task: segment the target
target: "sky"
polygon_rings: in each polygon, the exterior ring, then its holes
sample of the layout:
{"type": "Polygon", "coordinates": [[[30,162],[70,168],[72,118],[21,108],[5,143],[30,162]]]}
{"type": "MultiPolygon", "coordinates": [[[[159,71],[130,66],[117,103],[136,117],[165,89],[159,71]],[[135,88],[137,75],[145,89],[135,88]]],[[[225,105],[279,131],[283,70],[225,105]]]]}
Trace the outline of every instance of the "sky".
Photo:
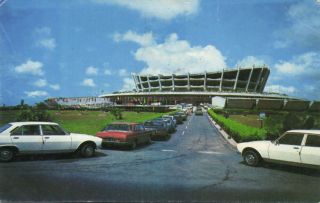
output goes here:
{"type": "Polygon", "coordinates": [[[221,71],[223,69],[241,68],[266,65],[271,71],[265,91],[279,92],[300,98],[320,101],[320,0],[299,1],[289,0],[245,0],[241,1],[225,0],[56,0],[0,0],[0,105],[18,105],[22,99],[30,105],[52,97],[70,97],[95,96],[116,91],[132,90],[135,86],[130,73],[149,74],[171,74],[221,71]]]}

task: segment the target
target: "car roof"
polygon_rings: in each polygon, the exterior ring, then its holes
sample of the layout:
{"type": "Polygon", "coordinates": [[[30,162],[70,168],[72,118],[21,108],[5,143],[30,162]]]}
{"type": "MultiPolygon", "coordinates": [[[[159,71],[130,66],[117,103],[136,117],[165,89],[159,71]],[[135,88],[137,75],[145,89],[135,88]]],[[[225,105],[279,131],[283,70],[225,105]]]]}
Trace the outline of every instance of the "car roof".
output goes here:
{"type": "Polygon", "coordinates": [[[110,124],[117,124],[130,125],[136,125],[140,123],[126,122],[113,122],[110,124]]]}
{"type": "Polygon", "coordinates": [[[58,125],[57,123],[51,122],[34,121],[33,121],[27,121],[22,122],[10,122],[9,124],[18,126],[23,125],[42,125],[47,124],[54,125],[58,125]]]}
{"type": "Polygon", "coordinates": [[[320,136],[320,130],[290,130],[286,132],[294,133],[298,133],[311,134],[319,134],[320,136]]]}

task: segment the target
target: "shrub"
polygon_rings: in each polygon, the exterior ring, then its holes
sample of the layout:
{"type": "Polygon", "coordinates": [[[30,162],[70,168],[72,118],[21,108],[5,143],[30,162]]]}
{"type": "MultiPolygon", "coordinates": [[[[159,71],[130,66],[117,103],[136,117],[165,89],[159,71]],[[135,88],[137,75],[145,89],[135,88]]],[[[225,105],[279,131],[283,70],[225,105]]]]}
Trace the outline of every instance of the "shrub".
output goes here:
{"type": "Polygon", "coordinates": [[[42,109],[31,108],[27,108],[29,109],[23,110],[21,111],[17,118],[17,121],[52,121],[50,114],[46,111],[42,109]]]}
{"type": "Polygon", "coordinates": [[[265,138],[267,133],[265,129],[256,128],[245,125],[238,122],[217,114],[211,109],[209,110],[208,111],[209,115],[222,127],[223,127],[225,131],[229,134],[238,142],[256,140],[260,140],[265,138]]]}
{"type": "Polygon", "coordinates": [[[285,115],[283,123],[283,131],[286,131],[294,129],[298,129],[302,127],[301,123],[302,123],[299,117],[294,113],[287,113],[289,114],[285,115]]]}
{"type": "Polygon", "coordinates": [[[304,130],[305,129],[312,129],[313,128],[315,124],[315,120],[313,116],[309,116],[309,118],[308,116],[303,125],[304,130]]]}
{"type": "Polygon", "coordinates": [[[116,119],[123,119],[122,112],[124,111],[118,108],[112,108],[110,112],[116,119]]]}

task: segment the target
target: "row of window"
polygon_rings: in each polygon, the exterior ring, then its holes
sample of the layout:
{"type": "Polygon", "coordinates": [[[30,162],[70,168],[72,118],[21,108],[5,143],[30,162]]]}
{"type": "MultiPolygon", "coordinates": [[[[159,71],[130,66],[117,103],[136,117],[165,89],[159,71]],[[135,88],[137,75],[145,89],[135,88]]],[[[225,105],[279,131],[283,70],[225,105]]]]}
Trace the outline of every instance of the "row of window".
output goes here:
{"type": "MultiPolygon", "coordinates": [[[[301,145],[304,135],[304,134],[293,133],[289,133],[281,137],[278,141],[279,144],[296,145],[301,145]]],[[[320,147],[320,137],[319,135],[315,135],[309,134],[306,141],[305,146],[316,147],[320,147]]]]}
{"type": "MultiPolygon", "coordinates": [[[[38,125],[24,125],[26,126],[22,126],[15,128],[12,132],[11,130],[11,135],[41,135],[40,130],[40,126],[38,125]]],[[[64,135],[66,134],[59,126],[55,125],[41,125],[42,133],[42,135],[64,135]]]]}

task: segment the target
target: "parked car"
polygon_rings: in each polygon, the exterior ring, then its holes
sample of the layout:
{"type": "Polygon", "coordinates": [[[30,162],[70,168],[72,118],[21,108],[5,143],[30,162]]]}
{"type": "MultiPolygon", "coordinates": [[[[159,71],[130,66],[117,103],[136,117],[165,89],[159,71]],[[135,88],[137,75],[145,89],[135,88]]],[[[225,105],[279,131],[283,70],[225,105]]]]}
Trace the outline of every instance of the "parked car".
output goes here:
{"type": "Polygon", "coordinates": [[[169,134],[167,124],[165,121],[155,120],[149,120],[144,123],[144,125],[146,129],[154,131],[154,132],[151,136],[151,137],[153,140],[160,139],[167,139],[169,138],[169,134]]]}
{"type": "Polygon", "coordinates": [[[310,167],[315,167],[320,168],[320,130],[290,130],[285,133],[277,139],[273,141],[257,141],[241,143],[237,145],[237,150],[241,153],[246,164],[250,166],[257,166],[263,161],[267,161],[284,163],[288,164],[295,165],[310,167]]]}
{"type": "Polygon", "coordinates": [[[172,116],[176,119],[176,123],[178,124],[182,124],[183,122],[183,117],[179,114],[172,114],[172,116]]]}
{"type": "Polygon", "coordinates": [[[182,111],[178,112],[176,114],[181,116],[184,122],[185,121],[187,120],[187,116],[188,116],[186,112],[182,111]]]}
{"type": "Polygon", "coordinates": [[[158,119],[153,119],[153,121],[156,121],[165,122],[166,124],[167,129],[168,133],[172,133],[175,132],[176,129],[174,124],[173,121],[169,118],[156,118],[158,119]]]}
{"type": "Polygon", "coordinates": [[[175,128],[177,126],[177,122],[174,116],[170,115],[163,115],[162,118],[171,119],[174,125],[175,128]]]}
{"type": "Polygon", "coordinates": [[[148,130],[146,130],[143,124],[135,123],[117,122],[107,125],[102,131],[97,133],[96,136],[102,138],[102,145],[105,146],[124,146],[132,148],[130,149],[134,149],[140,144],[147,144],[151,143],[151,135],[155,132],[148,130]]]}
{"type": "Polygon", "coordinates": [[[201,107],[197,107],[195,113],[195,115],[203,115],[203,112],[201,107]]]}
{"type": "Polygon", "coordinates": [[[74,133],[69,133],[62,129],[57,123],[47,122],[12,122],[0,127],[0,161],[6,162],[12,160],[16,155],[23,154],[35,154],[54,153],[79,152],[82,157],[90,157],[94,156],[96,148],[101,146],[102,140],[94,136],[74,133]]]}

